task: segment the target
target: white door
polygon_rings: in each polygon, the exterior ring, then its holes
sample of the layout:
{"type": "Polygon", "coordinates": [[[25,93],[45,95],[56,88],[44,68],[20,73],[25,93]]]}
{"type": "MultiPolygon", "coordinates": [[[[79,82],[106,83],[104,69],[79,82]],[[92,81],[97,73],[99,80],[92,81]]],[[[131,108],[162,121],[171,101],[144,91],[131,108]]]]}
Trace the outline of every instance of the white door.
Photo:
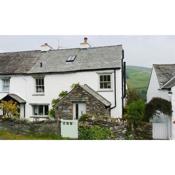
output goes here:
{"type": "Polygon", "coordinates": [[[73,119],[78,119],[84,114],[86,114],[86,104],[84,103],[73,103],[73,119]]]}

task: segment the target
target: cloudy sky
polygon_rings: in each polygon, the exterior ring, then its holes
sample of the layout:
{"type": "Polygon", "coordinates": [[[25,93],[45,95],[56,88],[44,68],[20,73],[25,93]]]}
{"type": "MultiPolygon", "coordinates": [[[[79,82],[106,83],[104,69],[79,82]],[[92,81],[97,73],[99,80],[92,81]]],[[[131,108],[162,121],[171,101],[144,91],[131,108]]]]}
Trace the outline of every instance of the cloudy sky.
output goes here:
{"type": "MultiPolygon", "coordinates": [[[[112,35],[104,36],[99,36],[87,36],[89,43],[93,46],[98,46],[113,45],[122,44],[125,51],[125,59],[128,65],[132,65],[149,67],[153,64],[160,64],[175,63],[175,36],[110,36],[112,35]]],[[[23,50],[36,50],[40,49],[40,45],[47,42],[49,44],[54,48],[57,49],[58,45],[64,48],[69,48],[78,47],[82,41],[84,36],[46,36],[34,36],[0,36],[0,52],[22,51],[23,50]]]]}

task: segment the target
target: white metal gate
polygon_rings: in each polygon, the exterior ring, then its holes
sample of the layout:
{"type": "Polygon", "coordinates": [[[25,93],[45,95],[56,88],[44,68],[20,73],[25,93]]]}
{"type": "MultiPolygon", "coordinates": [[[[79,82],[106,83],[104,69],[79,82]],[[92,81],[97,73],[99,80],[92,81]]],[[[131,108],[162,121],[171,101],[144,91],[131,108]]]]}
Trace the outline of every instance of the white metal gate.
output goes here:
{"type": "Polygon", "coordinates": [[[61,136],[65,138],[72,138],[77,139],[78,137],[78,120],[63,120],[62,118],[61,123],[61,136]]]}
{"type": "Polygon", "coordinates": [[[166,123],[154,123],[152,124],[153,128],[152,126],[152,131],[153,139],[168,139],[169,135],[168,128],[168,123],[164,122],[166,123]]]}

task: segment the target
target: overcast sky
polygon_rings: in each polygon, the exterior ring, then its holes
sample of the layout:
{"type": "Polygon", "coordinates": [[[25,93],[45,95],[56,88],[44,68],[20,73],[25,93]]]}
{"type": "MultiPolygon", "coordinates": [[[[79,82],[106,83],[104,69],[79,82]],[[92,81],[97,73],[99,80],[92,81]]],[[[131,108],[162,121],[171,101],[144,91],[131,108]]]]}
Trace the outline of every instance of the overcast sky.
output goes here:
{"type": "MultiPolygon", "coordinates": [[[[175,36],[113,36],[109,35],[107,36],[87,36],[89,43],[93,46],[98,46],[113,45],[122,44],[125,51],[125,59],[128,65],[132,65],[150,67],[154,64],[162,64],[175,63],[175,36]]],[[[36,50],[40,49],[40,45],[46,43],[50,44],[53,48],[57,49],[58,45],[64,48],[68,48],[79,47],[82,41],[84,36],[36,36],[31,36],[0,36],[0,52],[22,51],[23,50],[36,50]]]]}

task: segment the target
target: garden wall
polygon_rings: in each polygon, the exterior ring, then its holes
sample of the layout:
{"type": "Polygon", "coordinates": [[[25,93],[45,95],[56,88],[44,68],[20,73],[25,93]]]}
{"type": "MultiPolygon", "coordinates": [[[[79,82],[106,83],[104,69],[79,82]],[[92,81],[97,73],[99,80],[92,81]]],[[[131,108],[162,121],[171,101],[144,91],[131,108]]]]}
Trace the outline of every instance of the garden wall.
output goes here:
{"type": "Polygon", "coordinates": [[[12,120],[9,120],[5,121],[0,121],[0,130],[7,130],[11,131],[16,134],[21,134],[25,135],[32,134],[39,134],[37,135],[43,134],[41,135],[45,134],[50,135],[55,134],[53,135],[58,134],[58,126],[56,121],[51,121],[33,122],[24,121],[16,120],[18,121],[12,120]]]}
{"type": "Polygon", "coordinates": [[[151,123],[148,123],[144,122],[140,124],[141,125],[134,130],[137,132],[133,133],[128,127],[128,124],[126,120],[120,119],[108,118],[104,119],[106,118],[99,119],[95,118],[86,118],[85,120],[79,121],[79,127],[92,127],[96,125],[97,126],[103,127],[105,128],[109,128],[112,132],[114,136],[115,137],[110,139],[123,140],[127,140],[131,139],[138,140],[151,140],[152,138],[152,127],[151,123]]]}

